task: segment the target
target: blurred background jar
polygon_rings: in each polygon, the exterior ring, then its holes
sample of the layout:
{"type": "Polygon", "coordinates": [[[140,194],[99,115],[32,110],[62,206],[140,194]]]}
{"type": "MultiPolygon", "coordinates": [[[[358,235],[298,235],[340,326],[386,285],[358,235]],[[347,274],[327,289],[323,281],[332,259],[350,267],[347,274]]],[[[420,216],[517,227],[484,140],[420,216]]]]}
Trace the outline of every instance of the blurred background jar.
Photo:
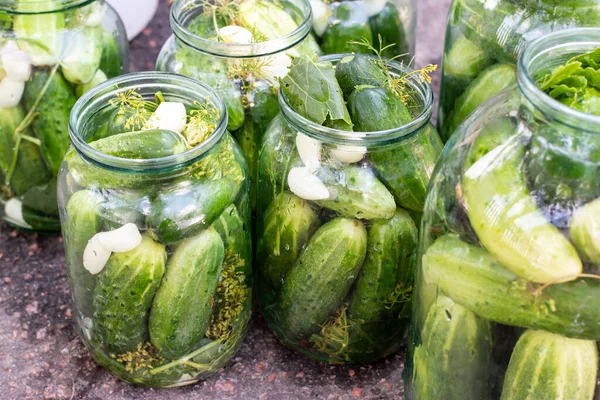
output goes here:
{"type": "Polygon", "coordinates": [[[60,230],[56,200],[56,178],[62,158],[69,145],[68,121],[70,112],[78,97],[97,84],[127,71],[129,63],[127,42],[122,22],[112,8],[102,0],[65,0],[47,1],[20,0],[16,1],[0,1],[1,13],[0,123],[0,214],[5,221],[19,228],[36,231],[55,231],[60,230]]]}

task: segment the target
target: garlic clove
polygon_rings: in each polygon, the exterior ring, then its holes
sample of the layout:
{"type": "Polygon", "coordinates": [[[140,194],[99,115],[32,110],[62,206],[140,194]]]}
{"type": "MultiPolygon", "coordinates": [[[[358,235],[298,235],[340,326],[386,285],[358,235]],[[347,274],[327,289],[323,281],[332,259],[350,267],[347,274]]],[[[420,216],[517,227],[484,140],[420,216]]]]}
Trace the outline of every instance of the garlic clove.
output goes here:
{"type": "Polygon", "coordinates": [[[6,73],[6,75],[14,81],[26,82],[30,77],[32,72],[31,58],[27,53],[19,49],[18,45],[13,40],[6,42],[1,52],[1,57],[2,65],[6,73]]]}
{"type": "Polygon", "coordinates": [[[12,79],[7,75],[0,83],[0,108],[11,108],[17,106],[21,100],[24,90],[25,86],[25,82],[21,81],[16,81],[12,79]]]}
{"type": "Polygon", "coordinates": [[[324,200],[329,198],[329,192],[327,188],[319,178],[311,173],[306,167],[297,167],[290,170],[287,181],[291,191],[299,197],[306,200],[324,200]]]}
{"type": "Polygon", "coordinates": [[[90,11],[85,21],[85,25],[89,27],[94,27],[102,25],[106,11],[106,4],[102,4],[99,2],[95,2],[90,5],[90,11]]]}
{"type": "Polygon", "coordinates": [[[104,268],[110,257],[112,252],[101,245],[97,234],[92,237],[92,239],[88,243],[84,251],[83,258],[83,264],[84,268],[94,275],[99,274],[104,268]]]}
{"type": "Polygon", "coordinates": [[[363,146],[338,145],[337,147],[330,150],[331,156],[338,160],[342,162],[351,164],[356,163],[362,160],[367,152],[367,147],[363,146]]]}
{"type": "Polygon", "coordinates": [[[362,0],[362,4],[366,11],[368,17],[371,17],[376,15],[380,13],[384,8],[387,3],[388,0],[362,0]]]}
{"type": "Polygon", "coordinates": [[[223,42],[227,43],[236,44],[248,44],[252,43],[253,39],[253,34],[248,30],[242,27],[233,25],[229,25],[219,29],[219,35],[223,42]]]}
{"type": "Polygon", "coordinates": [[[322,143],[302,133],[297,132],[296,141],[296,146],[301,159],[310,172],[313,173],[321,166],[321,161],[322,143]]]}
{"type": "Polygon", "coordinates": [[[325,31],[327,27],[330,13],[329,5],[321,0],[309,0],[312,10],[312,15],[313,27],[314,31],[317,36],[321,37],[325,31]]]}
{"type": "Polygon", "coordinates": [[[149,119],[146,124],[145,129],[160,129],[173,131],[179,133],[181,133],[185,127],[187,122],[187,113],[184,104],[177,102],[161,102],[157,109],[149,119]]]}
{"type": "Polygon", "coordinates": [[[4,210],[6,218],[16,224],[23,227],[28,228],[32,228],[24,219],[22,209],[22,202],[15,198],[11,198],[5,203],[4,210]]]}
{"type": "Polygon", "coordinates": [[[139,246],[142,241],[142,236],[137,226],[132,223],[128,223],[119,228],[111,231],[98,233],[96,236],[98,237],[98,242],[106,249],[110,251],[119,253],[123,252],[127,252],[132,250],[139,246]]]}

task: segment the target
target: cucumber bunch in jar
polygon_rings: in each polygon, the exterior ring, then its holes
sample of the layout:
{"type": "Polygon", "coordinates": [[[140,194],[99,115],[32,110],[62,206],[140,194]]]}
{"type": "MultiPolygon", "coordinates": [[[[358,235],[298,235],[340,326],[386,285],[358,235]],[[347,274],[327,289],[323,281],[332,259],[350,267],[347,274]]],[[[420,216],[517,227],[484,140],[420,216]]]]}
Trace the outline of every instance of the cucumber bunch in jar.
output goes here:
{"type": "Polygon", "coordinates": [[[248,172],[245,161],[233,138],[226,131],[226,112],[213,91],[188,78],[149,74],[139,79],[126,77],[112,84],[106,83],[73,112],[79,116],[73,146],[66,155],[59,182],[59,197],[69,276],[78,330],[96,361],[121,379],[149,386],[162,387],[193,383],[219,370],[232,358],[241,344],[250,315],[252,282],[248,172]],[[148,92],[162,82],[166,91],[185,84],[179,93],[148,92]],[[143,85],[144,94],[135,89],[135,84],[143,85]],[[191,100],[201,94],[205,99],[191,100]]]}
{"type": "Polygon", "coordinates": [[[283,110],[271,123],[263,141],[259,163],[257,270],[260,278],[260,299],[263,311],[271,328],[282,342],[310,357],[332,363],[352,364],[375,360],[397,351],[402,343],[410,310],[418,224],[429,179],[442,146],[439,136],[429,121],[433,101],[427,81],[432,65],[418,72],[395,62],[377,57],[358,54],[323,58],[299,57],[293,61],[288,75],[281,80],[280,104],[283,110]]]}
{"type": "Polygon", "coordinates": [[[0,216],[12,225],[26,230],[41,231],[55,231],[60,229],[56,199],[56,178],[63,157],[69,145],[69,114],[78,97],[95,85],[121,73],[127,68],[127,55],[124,29],[116,13],[102,0],[72,5],[57,1],[16,0],[3,14],[0,40],[0,216]]]}

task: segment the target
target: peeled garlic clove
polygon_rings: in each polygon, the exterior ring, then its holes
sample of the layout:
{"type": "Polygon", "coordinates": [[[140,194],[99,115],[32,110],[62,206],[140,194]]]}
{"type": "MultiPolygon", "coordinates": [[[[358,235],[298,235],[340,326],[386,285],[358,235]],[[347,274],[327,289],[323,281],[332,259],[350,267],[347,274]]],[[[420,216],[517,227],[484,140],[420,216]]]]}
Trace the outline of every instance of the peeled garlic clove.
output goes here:
{"type": "Polygon", "coordinates": [[[388,0],[363,0],[362,2],[363,6],[365,9],[368,17],[371,17],[376,15],[380,13],[384,8],[387,3],[388,0]]]}
{"type": "Polygon", "coordinates": [[[340,161],[346,163],[356,163],[362,160],[367,152],[367,148],[364,146],[358,146],[338,145],[337,148],[331,149],[330,152],[331,156],[340,161]]]}
{"type": "Polygon", "coordinates": [[[307,167],[297,167],[291,169],[288,176],[288,184],[291,191],[299,197],[306,200],[324,200],[329,198],[329,192],[327,188],[319,178],[311,173],[307,167]]]}
{"type": "Polygon", "coordinates": [[[248,30],[242,27],[233,25],[229,25],[219,29],[219,35],[224,43],[241,44],[248,44],[252,43],[253,39],[252,33],[248,30]]]}
{"type": "Polygon", "coordinates": [[[327,4],[321,0],[309,0],[312,10],[312,15],[313,27],[314,31],[317,36],[321,37],[327,28],[330,12],[328,4],[327,4]]]}
{"type": "Polygon", "coordinates": [[[6,218],[16,224],[25,228],[32,228],[23,218],[22,206],[22,202],[15,198],[11,198],[5,203],[4,210],[6,218]]]}
{"type": "Polygon", "coordinates": [[[92,239],[88,243],[84,251],[83,258],[83,264],[84,268],[94,275],[100,273],[104,268],[110,257],[112,252],[104,247],[100,242],[97,234],[92,237],[92,239]]]}
{"type": "Polygon", "coordinates": [[[25,82],[30,78],[32,70],[31,59],[27,53],[19,49],[18,45],[13,41],[8,41],[2,49],[1,58],[3,67],[6,73],[6,75],[14,81],[20,81],[25,82]]]}
{"type": "Polygon", "coordinates": [[[321,166],[321,161],[322,143],[304,134],[297,132],[296,141],[296,146],[301,159],[310,172],[313,173],[321,166]]]}
{"type": "Polygon", "coordinates": [[[85,21],[85,25],[89,27],[94,27],[99,26],[102,24],[106,11],[106,4],[102,4],[99,2],[95,2],[90,5],[90,11],[85,21]]]}
{"type": "Polygon", "coordinates": [[[12,79],[7,75],[0,83],[0,108],[10,108],[14,107],[18,105],[22,97],[24,90],[25,86],[25,82],[21,81],[16,81],[12,79]]]}
{"type": "Polygon", "coordinates": [[[142,236],[136,224],[128,223],[119,228],[111,231],[98,233],[97,235],[98,241],[104,248],[112,252],[118,253],[131,251],[132,250],[139,246],[142,241],[142,236]]]}
{"type": "Polygon", "coordinates": [[[261,71],[265,79],[269,81],[278,85],[278,79],[285,77],[288,73],[292,62],[290,57],[284,53],[278,53],[278,54],[270,56],[266,59],[266,64],[262,67],[261,71]]]}
{"type": "Polygon", "coordinates": [[[162,102],[153,114],[148,120],[145,129],[158,129],[174,131],[174,132],[181,133],[185,127],[187,122],[187,113],[184,104],[176,102],[162,102]]]}

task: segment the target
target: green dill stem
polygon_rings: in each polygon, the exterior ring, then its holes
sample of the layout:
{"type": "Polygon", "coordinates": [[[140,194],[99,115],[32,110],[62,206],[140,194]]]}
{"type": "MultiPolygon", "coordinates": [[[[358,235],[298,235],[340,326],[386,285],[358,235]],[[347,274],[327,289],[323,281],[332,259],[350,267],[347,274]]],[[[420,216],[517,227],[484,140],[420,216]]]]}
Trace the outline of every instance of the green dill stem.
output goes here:
{"type": "Polygon", "coordinates": [[[32,137],[32,136],[22,134],[21,137],[22,139],[28,141],[37,145],[37,146],[41,146],[41,142],[40,139],[32,137]]]}
{"type": "MultiPolygon", "coordinates": [[[[210,343],[179,359],[150,370],[150,374],[154,375],[160,373],[169,369],[176,366],[186,363],[190,363],[189,360],[202,353],[213,348],[214,347],[221,344],[221,341],[217,340],[210,343]]],[[[194,368],[199,369],[209,368],[201,364],[197,364],[192,362],[191,364],[195,364],[194,368]]]]}

